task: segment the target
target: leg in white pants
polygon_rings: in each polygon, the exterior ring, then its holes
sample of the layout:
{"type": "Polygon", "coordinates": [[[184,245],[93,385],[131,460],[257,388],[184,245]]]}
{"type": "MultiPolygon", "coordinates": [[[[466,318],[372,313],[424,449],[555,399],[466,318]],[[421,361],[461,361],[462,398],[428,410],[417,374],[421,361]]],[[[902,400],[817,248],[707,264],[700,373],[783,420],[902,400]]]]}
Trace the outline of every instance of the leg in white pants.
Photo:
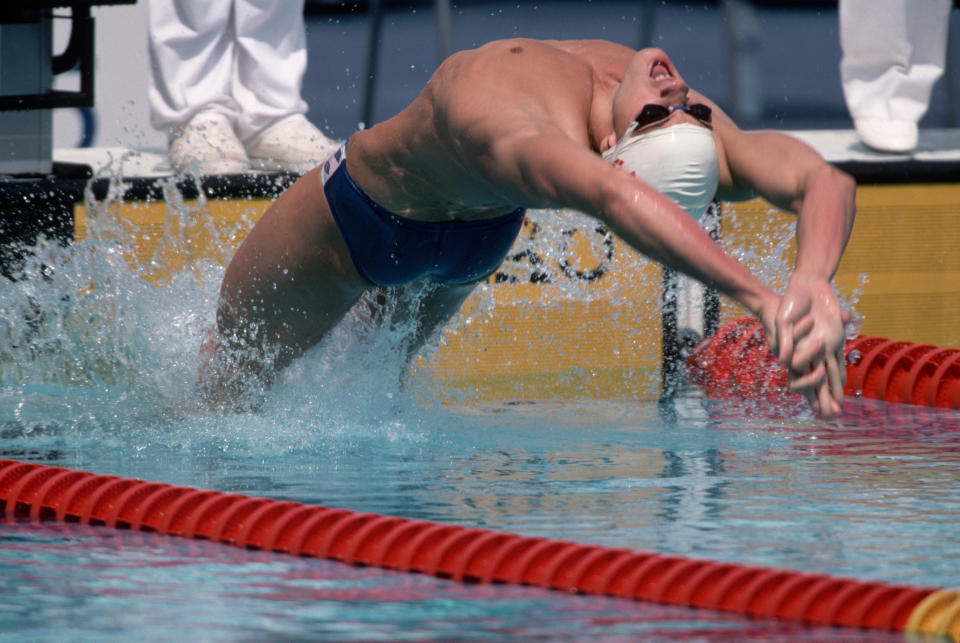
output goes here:
{"type": "Polygon", "coordinates": [[[149,46],[152,79],[150,92],[151,120],[154,127],[164,131],[184,126],[200,111],[218,111],[234,121],[241,109],[234,98],[232,89],[234,70],[235,49],[233,0],[149,0],[149,46]]]}
{"type": "Polygon", "coordinates": [[[840,32],[843,55],[840,68],[844,92],[848,108],[864,143],[885,151],[905,151],[916,146],[916,126],[927,110],[932,87],[943,73],[946,54],[946,42],[951,4],[950,0],[840,0],[840,32]]]}
{"type": "Polygon", "coordinates": [[[304,0],[150,0],[149,43],[153,81],[150,91],[151,119],[155,128],[170,132],[170,164],[178,171],[198,170],[205,173],[244,171],[250,162],[260,169],[292,169],[304,171],[323,161],[335,145],[303,117],[308,108],[300,93],[307,57],[303,12],[304,0]]]}
{"type": "Polygon", "coordinates": [[[306,70],[307,57],[303,11],[304,0],[236,0],[234,4],[236,43],[236,64],[234,68],[233,97],[242,109],[235,124],[238,135],[244,143],[249,143],[256,135],[289,116],[306,113],[308,107],[301,97],[302,80],[306,70]]]}

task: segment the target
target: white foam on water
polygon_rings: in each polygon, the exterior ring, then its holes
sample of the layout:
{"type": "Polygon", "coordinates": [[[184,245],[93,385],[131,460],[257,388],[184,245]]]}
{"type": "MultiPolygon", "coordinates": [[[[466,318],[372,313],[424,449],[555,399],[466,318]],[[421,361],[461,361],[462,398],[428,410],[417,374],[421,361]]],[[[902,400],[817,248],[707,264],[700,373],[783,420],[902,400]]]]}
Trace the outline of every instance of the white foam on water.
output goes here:
{"type": "MultiPolygon", "coordinates": [[[[380,439],[417,436],[421,422],[414,387],[401,385],[406,371],[402,347],[409,330],[403,323],[386,324],[383,332],[369,333],[350,316],[321,344],[280,375],[259,409],[242,413],[219,413],[196,408],[197,353],[205,334],[214,324],[218,289],[225,267],[214,261],[198,260],[171,274],[160,288],[143,277],[154,275],[173,240],[164,238],[154,259],[136,264],[129,261],[134,232],[109,215],[117,194],[98,204],[88,195],[88,237],[67,247],[43,240],[24,264],[17,280],[0,284],[0,427],[8,441],[20,438],[32,444],[94,441],[103,445],[149,442],[161,436],[168,445],[195,446],[199,444],[268,449],[302,448],[334,435],[373,433],[380,439]]],[[[173,200],[173,216],[182,216],[186,206],[173,200]]],[[[194,208],[190,216],[209,216],[194,208]]]]}

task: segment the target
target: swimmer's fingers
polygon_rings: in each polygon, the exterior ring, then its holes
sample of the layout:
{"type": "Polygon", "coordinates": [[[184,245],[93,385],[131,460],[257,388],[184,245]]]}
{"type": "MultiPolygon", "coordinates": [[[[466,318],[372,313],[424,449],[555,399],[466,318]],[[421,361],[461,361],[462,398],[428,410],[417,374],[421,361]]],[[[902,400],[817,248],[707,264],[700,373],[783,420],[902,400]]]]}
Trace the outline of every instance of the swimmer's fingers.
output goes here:
{"type": "Polygon", "coordinates": [[[802,389],[802,393],[810,407],[817,416],[826,419],[832,418],[839,414],[841,406],[831,395],[829,384],[821,371],[821,380],[813,386],[807,387],[802,389]]]}
{"type": "Polygon", "coordinates": [[[794,324],[793,331],[794,340],[797,341],[805,337],[813,330],[816,321],[812,315],[806,315],[794,324]]]}
{"type": "Polygon", "coordinates": [[[781,300],[776,313],[775,322],[779,345],[778,360],[783,364],[788,364],[795,349],[795,343],[805,334],[797,332],[802,329],[797,327],[798,322],[803,321],[809,314],[811,307],[809,295],[802,289],[794,288],[792,280],[781,300]]]}
{"type": "Polygon", "coordinates": [[[843,387],[844,379],[838,370],[839,365],[834,358],[820,363],[808,373],[801,374],[791,373],[789,388],[792,392],[799,392],[803,394],[811,408],[820,417],[826,419],[834,418],[841,413],[843,402],[843,387]]]}
{"type": "Polygon", "coordinates": [[[827,375],[830,386],[831,395],[838,404],[842,404],[846,379],[846,372],[845,361],[841,350],[838,354],[833,356],[826,361],[827,375]]]}
{"type": "MultiPolygon", "coordinates": [[[[779,343],[777,357],[781,364],[786,364],[793,361],[794,351],[798,349],[798,344],[814,329],[816,322],[815,318],[809,314],[804,314],[795,319],[782,311],[776,318],[776,333],[779,343]]],[[[786,309],[790,311],[795,309],[786,309]]]]}
{"type": "Polygon", "coordinates": [[[779,297],[774,295],[773,297],[769,297],[759,311],[757,316],[762,325],[767,344],[774,355],[779,357],[779,351],[780,341],[778,337],[777,317],[780,301],[779,297]]]}
{"type": "Polygon", "coordinates": [[[802,362],[808,362],[816,357],[815,351],[812,358],[807,356],[810,350],[809,345],[806,351],[802,350],[801,347],[807,337],[814,328],[815,324],[815,319],[810,315],[806,315],[790,326],[789,337],[790,344],[789,351],[782,349],[777,359],[784,365],[788,365],[795,370],[808,370],[802,362]],[[800,357],[797,357],[799,351],[800,357]]]}
{"type": "Polygon", "coordinates": [[[826,383],[827,373],[825,365],[821,363],[807,372],[801,374],[797,372],[792,372],[789,377],[788,387],[790,391],[795,393],[811,391],[821,387],[826,383]]]}
{"type": "Polygon", "coordinates": [[[794,344],[793,323],[782,316],[778,314],[776,322],[776,334],[778,346],[774,347],[778,349],[777,356],[778,361],[782,364],[787,364],[791,359],[794,349],[794,344]]]}
{"type": "Polygon", "coordinates": [[[805,398],[808,404],[818,417],[821,413],[821,409],[817,394],[814,390],[808,389],[803,392],[805,398]]]}
{"type": "Polygon", "coordinates": [[[820,336],[815,337],[808,337],[797,344],[793,354],[790,359],[789,366],[790,370],[799,373],[804,373],[812,369],[815,364],[822,363],[825,358],[825,342],[820,336]]]}
{"type": "Polygon", "coordinates": [[[841,402],[833,397],[830,386],[828,382],[824,382],[817,390],[817,396],[819,404],[819,410],[816,411],[820,417],[827,419],[831,419],[835,417],[840,413],[841,407],[841,402]]]}

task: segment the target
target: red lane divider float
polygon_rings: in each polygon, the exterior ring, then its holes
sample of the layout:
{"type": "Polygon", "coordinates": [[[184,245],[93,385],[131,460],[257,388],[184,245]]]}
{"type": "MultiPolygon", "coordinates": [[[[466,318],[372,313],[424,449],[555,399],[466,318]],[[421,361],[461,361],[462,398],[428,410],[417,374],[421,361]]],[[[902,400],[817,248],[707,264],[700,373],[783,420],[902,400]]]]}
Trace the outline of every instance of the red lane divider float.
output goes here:
{"type": "MultiPolygon", "coordinates": [[[[894,402],[945,408],[960,409],[960,350],[870,336],[860,336],[847,342],[844,349],[847,362],[846,394],[894,402]]],[[[711,395],[719,396],[732,395],[747,397],[779,396],[787,393],[787,377],[785,369],[777,363],[766,342],[762,326],[757,319],[741,318],[726,324],[713,336],[702,341],[687,358],[687,379],[700,385],[711,395]]]]}
{"type": "Polygon", "coordinates": [[[210,540],[241,547],[337,560],[350,563],[425,574],[462,581],[521,584],[574,592],[605,595],[824,625],[889,630],[905,629],[948,634],[960,642],[960,591],[872,582],[573,543],[401,518],[141,481],[0,459],[0,509],[8,522],[23,517],[85,523],[210,540]]]}

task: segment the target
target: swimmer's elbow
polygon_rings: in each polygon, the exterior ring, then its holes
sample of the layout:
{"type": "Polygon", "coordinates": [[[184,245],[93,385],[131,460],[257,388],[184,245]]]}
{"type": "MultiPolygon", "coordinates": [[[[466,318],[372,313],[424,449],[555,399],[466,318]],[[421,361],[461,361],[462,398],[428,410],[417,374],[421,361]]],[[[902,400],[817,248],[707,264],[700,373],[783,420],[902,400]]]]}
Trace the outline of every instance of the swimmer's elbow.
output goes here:
{"type": "Polygon", "coordinates": [[[823,180],[830,181],[832,189],[836,190],[845,194],[852,194],[856,189],[857,185],[851,176],[836,166],[825,161],[821,161],[811,173],[812,177],[812,181],[823,180]]]}
{"type": "Polygon", "coordinates": [[[820,202],[822,195],[827,195],[835,202],[851,208],[855,200],[856,188],[856,182],[851,175],[829,163],[823,162],[809,172],[797,191],[797,195],[789,207],[793,212],[801,212],[804,202],[812,198],[820,202]]]}
{"type": "Polygon", "coordinates": [[[831,165],[831,169],[834,174],[834,178],[838,185],[838,190],[841,190],[840,200],[844,214],[844,224],[847,236],[851,232],[856,211],[856,181],[851,175],[831,165]]]}
{"type": "Polygon", "coordinates": [[[856,183],[854,178],[846,172],[828,163],[827,165],[830,178],[833,183],[833,189],[837,191],[840,201],[847,206],[851,211],[851,217],[854,206],[856,194],[856,183]]]}
{"type": "Polygon", "coordinates": [[[856,182],[853,176],[831,165],[830,168],[834,172],[836,180],[838,181],[840,188],[843,192],[844,196],[848,197],[851,201],[855,199],[856,187],[856,182]]]}

